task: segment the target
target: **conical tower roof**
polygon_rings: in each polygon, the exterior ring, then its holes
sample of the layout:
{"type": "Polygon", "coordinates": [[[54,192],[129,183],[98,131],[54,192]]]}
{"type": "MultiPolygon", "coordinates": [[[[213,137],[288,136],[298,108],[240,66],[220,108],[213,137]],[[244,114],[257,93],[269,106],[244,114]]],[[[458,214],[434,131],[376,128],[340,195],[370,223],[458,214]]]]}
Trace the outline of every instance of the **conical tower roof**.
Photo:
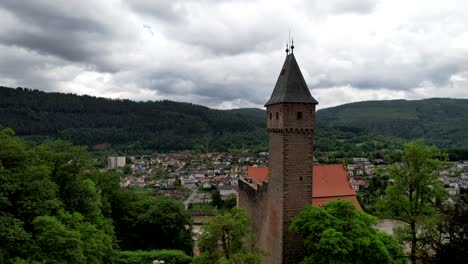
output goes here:
{"type": "Polygon", "coordinates": [[[293,53],[287,54],[287,56],[279,76],[272,94],[265,106],[280,103],[302,103],[319,104],[312,96],[309,90],[298,65],[293,53]]]}

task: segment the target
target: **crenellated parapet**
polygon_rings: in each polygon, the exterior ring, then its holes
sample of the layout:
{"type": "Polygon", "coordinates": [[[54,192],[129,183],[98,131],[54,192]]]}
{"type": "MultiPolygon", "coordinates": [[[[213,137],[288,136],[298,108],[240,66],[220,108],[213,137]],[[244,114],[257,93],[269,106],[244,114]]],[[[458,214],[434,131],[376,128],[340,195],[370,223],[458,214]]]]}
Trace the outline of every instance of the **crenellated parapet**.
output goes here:
{"type": "Polygon", "coordinates": [[[312,134],[314,133],[314,129],[302,128],[269,128],[268,127],[267,132],[271,133],[294,134],[312,134]]]}

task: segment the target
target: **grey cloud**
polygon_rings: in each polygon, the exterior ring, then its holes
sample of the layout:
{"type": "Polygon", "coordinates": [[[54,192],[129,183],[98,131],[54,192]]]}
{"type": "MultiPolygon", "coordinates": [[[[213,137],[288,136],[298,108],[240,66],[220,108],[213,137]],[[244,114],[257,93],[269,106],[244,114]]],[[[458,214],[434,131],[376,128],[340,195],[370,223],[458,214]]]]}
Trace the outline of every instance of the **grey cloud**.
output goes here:
{"type": "Polygon", "coordinates": [[[232,2],[247,2],[250,0],[174,0],[170,1],[160,0],[153,1],[139,0],[125,0],[125,3],[133,10],[138,13],[144,14],[149,17],[152,17],[169,24],[178,23],[188,22],[188,18],[190,15],[190,10],[193,5],[200,6],[203,8],[207,8],[215,6],[220,4],[232,2]]]}
{"type": "Polygon", "coordinates": [[[199,72],[193,70],[193,68],[183,66],[173,70],[167,69],[161,70],[149,69],[139,75],[140,79],[139,86],[156,91],[161,95],[166,97],[176,96],[180,96],[197,98],[201,98],[206,105],[214,106],[226,101],[240,100],[241,99],[250,102],[255,105],[263,104],[265,95],[261,96],[256,92],[265,90],[258,87],[252,88],[258,84],[243,82],[232,82],[214,81],[200,76],[199,72]],[[179,86],[182,83],[187,83],[190,87],[179,86]]]}
{"type": "MultiPolygon", "coordinates": [[[[278,13],[274,19],[266,18],[259,21],[243,21],[240,17],[237,23],[225,18],[224,12],[229,12],[229,9],[220,9],[219,7],[224,4],[237,4],[243,1],[221,0],[207,0],[195,1],[191,0],[175,1],[150,1],[138,0],[125,2],[136,12],[163,22],[163,25],[159,26],[160,31],[168,38],[176,40],[191,46],[201,47],[215,55],[222,56],[226,56],[236,55],[249,52],[266,52],[265,48],[273,48],[273,43],[284,42],[288,31],[287,16],[278,13]],[[198,10],[203,10],[212,14],[199,16],[199,13],[191,13],[191,9],[198,10]],[[285,34],[278,34],[279,31],[285,34]]],[[[257,10],[255,6],[250,6],[240,10],[234,10],[231,12],[244,12],[249,11],[261,14],[262,10],[257,10]]]]}
{"type": "Polygon", "coordinates": [[[377,3],[377,0],[363,0],[355,1],[339,0],[341,1],[336,1],[335,5],[333,7],[333,11],[336,13],[362,13],[364,14],[372,12],[375,8],[377,3]]]}
{"type": "Polygon", "coordinates": [[[53,90],[54,80],[50,80],[46,75],[47,71],[47,65],[49,66],[49,70],[52,68],[64,66],[66,63],[57,58],[51,57],[45,57],[39,54],[31,53],[28,52],[15,47],[9,47],[0,45],[0,78],[14,79],[17,85],[17,86],[28,87],[28,88],[44,90],[48,91],[53,90]]]}
{"type": "MultiPolygon", "coordinates": [[[[375,96],[372,90],[386,91],[394,95],[410,93],[423,82],[429,82],[436,87],[446,87],[452,75],[468,71],[468,50],[461,45],[452,45],[450,40],[456,36],[441,32],[426,41],[418,40],[434,34],[429,23],[439,23],[425,19],[423,25],[414,24],[385,32],[391,35],[380,38],[379,28],[372,29],[376,34],[361,41],[356,40],[365,35],[365,30],[342,22],[372,17],[377,12],[384,12],[374,0],[355,0],[303,1],[297,4],[274,6],[279,2],[232,1],[228,0],[120,1],[97,0],[92,2],[82,1],[2,1],[0,11],[5,10],[18,20],[18,26],[13,30],[0,22],[0,79],[13,79],[20,86],[46,90],[60,90],[60,85],[67,84],[66,91],[86,86],[97,95],[104,94],[147,95],[214,106],[244,104],[262,106],[270,95],[284,58],[284,46],[289,26],[295,33],[297,58],[313,94],[317,87],[322,95],[339,87],[353,87],[352,92],[365,92],[369,98],[375,96]],[[144,23],[152,25],[156,36],[140,34],[144,23]],[[334,25],[327,28],[327,22],[343,15],[346,20],[338,20],[339,28],[334,25]],[[431,40],[444,38],[443,45],[431,40]],[[65,67],[73,67],[70,74],[65,67]],[[361,34],[348,34],[350,30],[361,34]],[[419,33],[424,26],[424,35],[419,33]],[[367,40],[376,42],[367,45],[367,40]]],[[[341,101],[350,100],[343,97],[332,98],[341,101]]],[[[464,33],[455,28],[457,37],[464,33]]],[[[465,17],[456,15],[462,21],[465,17]]]]}
{"type": "Polygon", "coordinates": [[[263,28],[263,31],[248,31],[237,34],[231,31],[227,30],[223,32],[195,32],[188,29],[182,34],[177,34],[181,29],[175,29],[171,30],[171,36],[173,36],[181,41],[190,45],[200,46],[206,49],[215,55],[222,56],[229,56],[252,52],[258,53],[272,51],[267,48],[273,48],[274,43],[282,43],[283,39],[276,33],[276,29],[272,28],[263,28]]]}
{"type": "Polygon", "coordinates": [[[0,39],[1,44],[21,47],[47,55],[57,56],[71,62],[77,62],[95,65],[98,70],[107,71],[111,71],[115,70],[112,65],[106,65],[101,55],[106,49],[106,42],[113,38],[113,31],[109,26],[96,18],[86,14],[86,4],[82,4],[72,10],[64,11],[64,5],[75,4],[70,2],[36,1],[8,1],[0,3],[0,7],[12,13],[20,23],[14,30],[7,32],[0,39]]]}
{"type": "Polygon", "coordinates": [[[329,70],[329,76],[310,86],[316,88],[323,87],[329,87],[351,85],[352,87],[365,89],[381,87],[394,90],[407,90],[418,86],[422,81],[427,80],[437,85],[443,86],[448,84],[452,75],[462,69],[463,61],[458,64],[454,61],[449,64],[432,64],[431,62],[422,60],[419,64],[415,62],[413,65],[403,66],[399,65],[394,67],[384,66],[380,64],[370,64],[363,68],[352,69],[345,71],[341,69],[333,69],[329,70]]]}
{"type": "Polygon", "coordinates": [[[70,33],[65,31],[52,33],[49,31],[44,32],[31,33],[25,32],[17,32],[10,34],[1,40],[3,44],[22,47],[47,55],[54,55],[70,61],[79,62],[87,62],[92,57],[96,56],[96,47],[89,46],[97,43],[92,42],[92,38],[86,37],[87,34],[81,34],[76,32],[70,33]],[[86,39],[88,39],[82,44],[76,44],[86,39]]]}
{"type": "Polygon", "coordinates": [[[187,15],[188,14],[184,6],[183,7],[179,1],[156,1],[134,0],[130,0],[125,2],[135,11],[157,19],[169,23],[175,23],[182,22],[187,15]]]}
{"type": "Polygon", "coordinates": [[[357,14],[365,14],[373,12],[377,5],[378,0],[329,0],[325,1],[317,0],[313,0],[309,1],[304,1],[304,8],[301,12],[311,13],[320,16],[326,16],[332,14],[331,15],[352,13],[357,14]]]}
{"type": "Polygon", "coordinates": [[[65,31],[88,31],[104,33],[109,31],[101,22],[89,18],[91,17],[85,15],[86,9],[89,9],[89,5],[84,3],[65,1],[3,1],[0,5],[3,8],[12,12],[21,20],[32,26],[35,26],[52,31],[54,30],[65,31]],[[74,5],[74,8],[64,8],[70,5],[74,5]]]}

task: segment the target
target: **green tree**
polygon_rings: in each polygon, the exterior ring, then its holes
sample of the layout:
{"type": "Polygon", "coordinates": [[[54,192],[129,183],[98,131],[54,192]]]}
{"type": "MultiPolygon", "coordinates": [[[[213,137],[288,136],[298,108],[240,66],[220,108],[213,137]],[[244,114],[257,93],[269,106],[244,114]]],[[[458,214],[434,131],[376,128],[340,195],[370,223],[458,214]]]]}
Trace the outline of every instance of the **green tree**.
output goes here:
{"type": "Polygon", "coordinates": [[[220,191],[216,188],[216,189],[212,191],[211,196],[212,200],[211,204],[215,207],[219,209],[221,209],[223,206],[224,202],[221,197],[220,191]]]}
{"type": "Polygon", "coordinates": [[[45,260],[49,263],[85,263],[85,257],[83,254],[82,248],[83,244],[80,238],[80,233],[74,230],[71,230],[56,218],[52,216],[39,216],[32,222],[36,230],[36,243],[35,243],[39,250],[36,251],[36,255],[32,258],[40,260],[45,260]]]}
{"type": "Polygon", "coordinates": [[[421,258],[424,263],[465,263],[468,259],[468,254],[467,250],[468,246],[468,206],[465,199],[461,199],[458,203],[454,204],[450,203],[443,203],[440,208],[441,212],[439,220],[437,217],[432,225],[426,224],[422,229],[418,230],[418,234],[424,238],[425,244],[421,252],[421,258]]]}
{"type": "Polygon", "coordinates": [[[423,140],[416,140],[405,145],[402,155],[402,163],[387,167],[387,171],[394,182],[387,187],[384,198],[378,201],[377,207],[381,214],[387,217],[391,217],[405,222],[409,225],[401,228],[398,232],[402,241],[411,241],[411,259],[412,263],[416,263],[418,246],[418,231],[426,222],[438,217],[438,213],[436,209],[436,203],[447,194],[439,178],[439,173],[443,166],[442,160],[447,157],[438,148],[425,145],[423,140]]]}
{"type": "Polygon", "coordinates": [[[198,245],[202,254],[194,258],[194,264],[210,264],[214,263],[221,264],[237,263],[256,264],[261,262],[261,259],[264,254],[259,248],[255,246],[255,237],[252,231],[252,220],[241,208],[233,208],[230,212],[215,216],[202,226],[202,231],[198,241],[198,245]]]}
{"type": "Polygon", "coordinates": [[[120,248],[124,250],[130,250],[179,249],[191,255],[193,245],[192,236],[192,227],[191,216],[184,206],[182,202],[174,199],[163,197],[154,197],[148,194],[138,193],[132,190],[122,190],[117,193],[112,205],[112,217],[114,221],[116,234],[119,241],[120,248]]]}
{"type": "Polygon", "coordinates": [[[405,263],[405,259],[403,259],[403,249],[396,239],[385,233],[376,230],[373,226],[377,222],[376,218],[356,209],[352,202],[344,200],[334,200],[321,207],[317,207],[312,205],[308,206],[298,215],[293,220],[291,224],[290,229],[301,234],[303,238],[307,252],[307,256],[303,260],[303,264],[314,263],[382,263],[405,263]]]}
{"type": "Polygon", "coordinates": [[[23,227],[24,223],[18,219],[13,217],[0,214],[0,263],[4,263],[6,259],[10,259],[15,256],[22,255],[26,252],[31,240],[31,235],[25,231],[23,227]]]}
{"type": "Polygon", "coordinates": [[[112,211],[112,206],[115,205],[118,193],[122,191],[120,188],[120,179],[122,174],[116,171],[106,171],[104,172],[96,172],[90,175],[91,179],[95,182],[96,186],[100,191],[102,206],[102,210],[103,214],[107,217],[111,217],[112,211]]]}
{"type": "Polygon", "coordinates": [[[114,240],[112,223],[102,215],[101,191],[91,179],[89,175],[100,175],[91,165],[88,153],[83,149],[62,141],[53,141],[38,145],[20,139],[9,129],[3,129],[0,134],[0,256],[6,263],[44,261],[48,263],[109,263],[111,260],[114,240]]]}

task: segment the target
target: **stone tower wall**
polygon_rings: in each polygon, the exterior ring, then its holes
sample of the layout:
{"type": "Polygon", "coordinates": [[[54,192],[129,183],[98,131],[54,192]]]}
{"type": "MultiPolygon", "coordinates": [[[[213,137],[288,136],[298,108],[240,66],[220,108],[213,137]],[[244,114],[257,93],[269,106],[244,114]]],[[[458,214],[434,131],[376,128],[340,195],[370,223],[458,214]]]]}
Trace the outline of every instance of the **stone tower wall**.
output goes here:
{"type": "Polygon", "coordinates": [[[279,214],[280,226],[272,226],[271,233],[277,233],[276,244],[272,247],[275,251],[271,253],[271,259],[264,263],[285,263],[292,264],[299,263],[305,255],[305,251],[301,237],[289,231],[289,226],[293,217],[297,215],[306,205],[310,204],[312,195],[313,144],[315,121],[315,108],[314,104],[290,103],[283,103],[267,107],[267,120],[270,152],[269,163],[269,193],[270,208],[276,205],[279,214]]]}

